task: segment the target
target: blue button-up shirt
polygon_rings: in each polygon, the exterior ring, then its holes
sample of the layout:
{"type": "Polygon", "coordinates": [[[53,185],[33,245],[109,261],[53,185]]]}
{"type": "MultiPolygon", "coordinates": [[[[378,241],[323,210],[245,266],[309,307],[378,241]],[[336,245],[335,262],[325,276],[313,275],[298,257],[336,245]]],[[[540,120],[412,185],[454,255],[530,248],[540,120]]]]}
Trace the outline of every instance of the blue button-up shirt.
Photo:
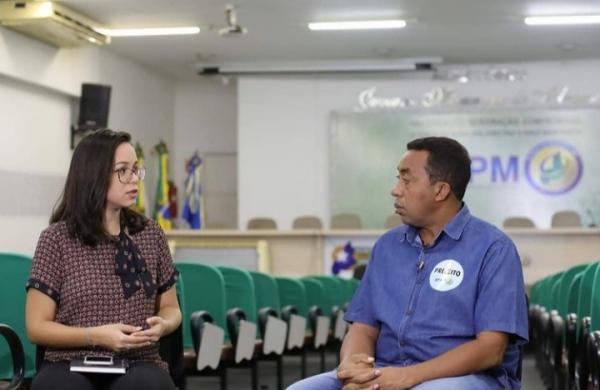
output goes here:
{"type": "Polygon", "coordinates": [[[465,204],[458,214],[452,219],[429,247],[423,246],[417,231],[413,226],[404,225],[388,231],[376,242],[365,274],[345,316],[346,321],[364,323],[380,329],[376,347],[376,363],[381,366],[404,366],[426,361],[473,339],[481,331],[498,331],[507,333],[511,336],[501,368],[491,369],[488,374],[495,376],[508,389],[520,389],[520,381],[517,373],[519,362],[519,345],[525,343],[528,337],[527,312],[521,264],[516,248],[508,236],[492,225],[472,216],[465,204]]]}

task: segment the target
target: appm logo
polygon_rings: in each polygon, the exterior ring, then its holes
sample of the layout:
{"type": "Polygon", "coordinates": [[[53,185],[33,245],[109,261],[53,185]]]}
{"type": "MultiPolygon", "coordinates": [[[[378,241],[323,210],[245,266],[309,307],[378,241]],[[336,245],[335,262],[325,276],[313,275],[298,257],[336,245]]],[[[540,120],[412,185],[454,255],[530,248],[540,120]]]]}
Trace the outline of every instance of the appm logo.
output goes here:
{"type": "Polygon", "coordinates": [[[583,171],[583,165],[580,155],[574,147],[565,142],[554,140],[549,140],[541,143],[533,147],[527,155],[525,163],[525,174],[529,183],[538,191],[547,195],[558,195],[566,193],[573,189],[577,185],[581,178],[583,171]]]}

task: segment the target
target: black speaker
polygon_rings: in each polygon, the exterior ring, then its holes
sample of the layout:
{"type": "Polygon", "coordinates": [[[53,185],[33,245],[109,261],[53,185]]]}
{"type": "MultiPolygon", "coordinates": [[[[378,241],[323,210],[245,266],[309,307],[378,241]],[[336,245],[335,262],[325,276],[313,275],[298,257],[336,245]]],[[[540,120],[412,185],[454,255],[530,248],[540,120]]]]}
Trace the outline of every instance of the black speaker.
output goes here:
{"type": "Polygon", "coordinates": [[[109,107],[110,103],[111,86],[95,84],[82,83],[79,116],[78,125],[78,129],[95,129],[106,128],[108,124],[109,107]]]}

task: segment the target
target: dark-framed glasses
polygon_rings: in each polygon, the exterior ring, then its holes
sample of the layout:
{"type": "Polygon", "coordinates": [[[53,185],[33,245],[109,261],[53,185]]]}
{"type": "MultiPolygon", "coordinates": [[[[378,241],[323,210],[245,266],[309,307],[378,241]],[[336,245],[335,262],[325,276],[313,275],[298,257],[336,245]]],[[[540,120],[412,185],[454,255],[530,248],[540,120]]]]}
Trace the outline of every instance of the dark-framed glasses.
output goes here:
{"type": "Polygon", "coordinates": [[[115,170],[118,176],[119,181],[124,184],[128,184],[132,181],[134,173],[137,176],[138,180],[143,180],[146,172],[144,167],[140,167],[130,168],[126,167],[122,167],[115,170]]]}

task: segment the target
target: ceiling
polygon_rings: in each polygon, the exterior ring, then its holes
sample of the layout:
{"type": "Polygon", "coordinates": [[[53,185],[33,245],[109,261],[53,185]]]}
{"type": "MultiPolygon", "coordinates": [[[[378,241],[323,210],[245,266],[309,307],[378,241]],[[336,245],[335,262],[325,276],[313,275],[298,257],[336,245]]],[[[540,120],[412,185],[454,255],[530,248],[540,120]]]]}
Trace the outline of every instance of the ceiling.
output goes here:
{"type": "Polygon", "coordinates": [[[600,0],[586,0],[538,1],[534,0],[371,0],[367,1],[347,0],[324,1],[310,0],[237,0],[232,3],[236,6],[238,23],[248,29],[248,34],[234,37],[221,37],[217,31],[225,25],[224,7],[229,2],[213,0],[64,0],[57,2],[110,27],[146,27],[190,25],[213,26],[197,35],[161,37],[114,38],[108,49],[179,79],[188,79],[196,77],[193,64],[199,61],[206,63],[326,60],[344,60],[419,57],[442,57],[445,63],[487,63],[600,58],[600,26],[527,27],[523,22],[523,17],[531,15],[576,14],[600,13],[600,0]],[[367,19],[385,19],[406,18],[409,23],[405,29],[372,31],[309,31],[307,22],[367,19]]]}

